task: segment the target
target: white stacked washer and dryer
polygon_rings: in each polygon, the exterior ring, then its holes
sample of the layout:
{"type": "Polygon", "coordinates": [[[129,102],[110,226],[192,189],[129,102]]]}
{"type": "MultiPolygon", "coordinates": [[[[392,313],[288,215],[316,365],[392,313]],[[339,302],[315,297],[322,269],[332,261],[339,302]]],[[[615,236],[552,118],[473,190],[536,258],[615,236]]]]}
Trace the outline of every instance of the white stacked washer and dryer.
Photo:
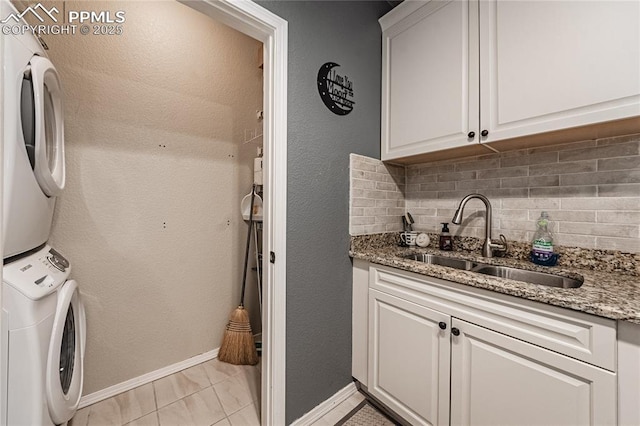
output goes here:
{"type": "MultiPolygon", "coordinates": [[[[57,425],[66,423],[77,410],[82,391],[84,347],[86,339],[84,310],[76,281],[69,279],[70,264],[62,255],[46,244],[50,234],[56,196],[63,190],[65,180],[64,141],[62,91],[57,72],[36,37],[29,32],[5,35],[3,30],[2,41],[4,50],[3,73],[3,203],[2,218],[3,260],[1,354],[2,365],[0,394],[3,417],[0,424],[15,425],[57,425]]],[[[0,19],[8,26],[25,24],[9,0],[0,0],[0,19]]]]}

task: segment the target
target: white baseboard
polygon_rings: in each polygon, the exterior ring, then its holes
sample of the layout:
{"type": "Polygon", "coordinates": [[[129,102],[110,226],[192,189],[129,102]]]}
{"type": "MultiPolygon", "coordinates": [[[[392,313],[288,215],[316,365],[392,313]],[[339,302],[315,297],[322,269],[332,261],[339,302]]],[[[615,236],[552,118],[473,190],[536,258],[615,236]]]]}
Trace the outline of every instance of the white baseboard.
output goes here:
{"type": "Polygon", "coordinates": [[[79,403],[79,408],[83,408],[114,396],[159,379],[193,366],[207,361],[216,358],[219,351],[219,347],[211,351],[206,352],[185,360],[159,369],[120,383],[82,397],[79,403]]]}
{"type": "Polygon", "coordinates": [[[300,418],[293,422],[290,426],[306,426],[311,425],[333,409],[338,405],[343,402],[355,393],[357,392],[357,387],[353,381],[332,396],[320,404],[300,418]]]}

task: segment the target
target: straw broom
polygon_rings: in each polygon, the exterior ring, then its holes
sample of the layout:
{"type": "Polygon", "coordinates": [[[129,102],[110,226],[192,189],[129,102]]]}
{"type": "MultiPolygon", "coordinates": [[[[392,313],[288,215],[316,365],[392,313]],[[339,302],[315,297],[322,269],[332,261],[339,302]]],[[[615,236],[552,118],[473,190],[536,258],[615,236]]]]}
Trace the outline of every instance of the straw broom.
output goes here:
{"type": "Polygon", "coordinates": [[[249,319],[248,313],[243,306],[246,283],[251,232],[253,225],[253,214],[256,186],[254,183],[252,190],[249,219],[249,228],[246,243],[244,267],[240,305],[231,314],[224,335],[221,347],[218,354],[218,360],[237,365],[256,365],[258,362],[258,356],[249,319]]]}

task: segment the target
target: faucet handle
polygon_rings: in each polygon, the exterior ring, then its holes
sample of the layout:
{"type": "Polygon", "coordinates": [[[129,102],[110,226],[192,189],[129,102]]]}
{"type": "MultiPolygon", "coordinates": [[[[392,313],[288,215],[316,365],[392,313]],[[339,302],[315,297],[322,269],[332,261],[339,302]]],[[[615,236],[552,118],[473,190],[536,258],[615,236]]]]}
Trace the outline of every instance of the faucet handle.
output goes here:
{"type": "Polygon", "coordinates": [[[496,243],[492,244],[495,251],[497,251],[501,252],[505,255],[508,251],[508,245],[506,237],[502,234],[500,234],[499,239],[500,239],[500,243],[496,243]]]}

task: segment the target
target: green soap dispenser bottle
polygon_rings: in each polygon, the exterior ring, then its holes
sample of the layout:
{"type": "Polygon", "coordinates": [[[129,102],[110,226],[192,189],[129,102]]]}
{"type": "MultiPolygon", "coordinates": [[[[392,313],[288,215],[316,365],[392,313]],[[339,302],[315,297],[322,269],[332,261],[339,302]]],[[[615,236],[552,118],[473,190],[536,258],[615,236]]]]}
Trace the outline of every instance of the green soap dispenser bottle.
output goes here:
{"type": "Polygon", "coordinates": [[[534,235],[532,243],[532,249],[530,253],[530,260],[534,263],[546,266],[554,266],[557,262],[558,258],[558,254],[554,253],[554,248],[553,235],[551,231],[551,225],[549,216],[547,212],[543,211],[536,222],[537,229],[534,235]]]}
{"type": "Polygon", "coordinates": [[[442,223],[443,226],[441,232],[439,240],[439,246],[441,250],[448,251],[452,251],[453,247],[453,243],[452,238],[449,232],[448,225],[448,223],[442,223]]]}

